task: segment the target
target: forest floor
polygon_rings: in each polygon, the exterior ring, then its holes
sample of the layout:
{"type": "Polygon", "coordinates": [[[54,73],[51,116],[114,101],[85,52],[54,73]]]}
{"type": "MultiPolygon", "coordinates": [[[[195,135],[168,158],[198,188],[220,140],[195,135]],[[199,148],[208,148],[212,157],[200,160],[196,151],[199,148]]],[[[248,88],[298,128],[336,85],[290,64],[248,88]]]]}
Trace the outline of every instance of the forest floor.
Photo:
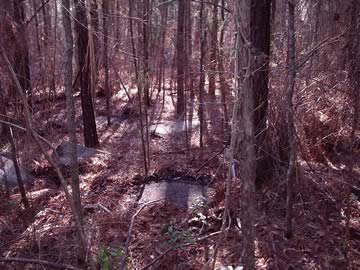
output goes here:
{"type": "MultiPolygon", "coordinates": [[[[241,253],[241,231],[236,220],[232,222],[225,238],[219,239],[224,203],[224,190],[227,168],[224,132],[218,116],[222,109],[208,101],[206,113],[208,118],[204,147],[199,149],[199,135],[196,106],[194,108],[192,132],[185,133],[174,124],[174,107],[171,99],[165,101],[165,107],[157,105],[150,108],[151,124],[157,124],[157,130],[150,135],[151,163],[148,177],[144,177],[144,171],[139,123],[139,115],[136,109],[129,115],[130,105],[121,97],[115,97],[112,112],[117,122],[107,128],[105,119],[105,100],[98,97],[96,105],[101,152],[80,167],[81,191],[85,223],[91,246],[91,252],[105,269],[117,269],[129,231],[130,222],[134,216],[127,263],[128,269],[201,269],[212,256],[216,244],[220,243],[216,266],[238,266],[241,253]],[[153,182],[162,177],[179,176],[189,177],[196,183],[210,187],[209,204],[189,209],[173,206],[165,200],[147,203],[142,209],[136,202],[143,184],[153,182]],[[108,262],[113,268],[106,268],[108,262]]],[[[286,188],[285,181],[281,171],[271,184],[267,183],[256,193],[256,269],[345,269],[348,261],[348,269],[360,269],[360,200],[353,195],[349,204],[351,212],[349,243],[345,243],[346,178],[342,168],[306,162],[299,162],[300,166],[296,187],[299,191],[294,208],[294,236],[288,240],[284,235],[286,188]],[[343,247],[348,244],[348,257],[344,258],[343,247]]],[[[67,264],[83,269],[78,258],[78,243],[75,232],[74,222],[63,192],[54,182],[55,175],[42,154],[27,135],[17,133],[22,164],[30,167],[35,179],[33,186],[26,187],[33,210],[25,211],[21,205],[19,195],[16,190],[9,201],[2,193],[0,199],[0,252],[2,257],[12,257],[51,261],[58,264],[67,264]]],[[[33,119],[37,130],[55,146],[67,139],[65,108],[65,99],[58,99],[49,106],[49,102],[39,103],[33,119]]],[[[4,262],[0,264],[0,269],[53,269],[49,266],[4,262]]],[[[76,100],[79,142],[83,136],[80,113],[80,99],[76,100]]],[[[354,173],[359,177],[357,167],[354,173]]]]}

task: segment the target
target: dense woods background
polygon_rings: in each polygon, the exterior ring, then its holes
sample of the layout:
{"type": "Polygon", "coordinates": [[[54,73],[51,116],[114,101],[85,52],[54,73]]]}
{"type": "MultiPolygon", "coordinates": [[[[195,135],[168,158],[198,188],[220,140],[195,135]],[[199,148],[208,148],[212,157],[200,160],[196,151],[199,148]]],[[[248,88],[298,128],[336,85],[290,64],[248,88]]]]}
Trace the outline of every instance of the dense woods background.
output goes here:
{"type": "Polygon", "coordinates": [[[231,269],[242,266],[246,269],[358,269],[360,265],[360,185],[359,178],[360,140],[359,127],[360,47],[360,2],[355,0],[285,0],[35,0],[0,1],[0,181],[2,185],[0,204],[0,268],[5,269],[231,269]],[[198,187],[205,191],[205,202],[191,207],[171,204],[185,191],[185,202],[198,187]],[[159,199],[142,201],[149,186],[151,195],[159,195],[159,199]],[[181,183],[172,194],[169,186],[181,183]],[[163,183],[167,195],[160,194],[163,183]]]}

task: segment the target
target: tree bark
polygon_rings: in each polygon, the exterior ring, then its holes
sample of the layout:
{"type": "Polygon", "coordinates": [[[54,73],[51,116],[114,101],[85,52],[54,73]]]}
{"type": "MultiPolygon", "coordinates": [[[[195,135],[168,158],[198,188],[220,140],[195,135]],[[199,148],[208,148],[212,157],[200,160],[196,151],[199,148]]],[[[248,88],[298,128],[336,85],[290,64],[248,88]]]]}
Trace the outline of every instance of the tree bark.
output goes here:
{"type": "Polygon", "coordinates": [[[185,81],[185,70],[184,66],[185,60],[185,21],[185,9],[186,5],[185,1],[189,0],[178,1],[178,11],[177,34],[176,48],[177,52],[177,95],[176,114],[178,118],[184,118],[185,108],[185,97],[184,93],[185,81]]]}
{"type": "Polygon", "coordinates": [[[25,0],[13,0],[14,8],[14,13],[13,18],[17,25],[17,29],[19,36],[21,39],[18,50],[15,50],[15,63],[14,68],[19,80],[21,87],[25,90],[26,94],[30,108],[32,107],[32,97],[30,65],[28,45],[26,31],[25,21],[26,17],[25,12],[25,0]]]}
{"type": "Polygon", "coordinates": [[[103,60],[105,76],[105,82],[106,102],[107,121],[107,125],[110,126],[111,124],[111,112],[110,103],[112,94],[109,83],[109,77],[108,56],[108,15],[109,11],[108,6],[108,1],[103,1],[102,5],[103,19],[103,25],[104,39],[103,37],[104,49],[103,60]]]}
{"type": "MultiPolygon", "coordinates": [[[[143,81],[144,79],[143,88],[143,95],[144,105],[147,107],[151,106],[150,105],[150,95],[149,90],[150,86],[149,81],[150,83],[149,74],[149,25],[150,21],[149,18],[150,6],[149,0],[144,0],[143,3],[143,15],[142,13],[143,19],[142,29],[143,37],[143,81]]],[[[146,112],[146,107],[145,110],[146,112]]]]}
{"type": "Polygon", "coordinates": [[[209,96],[213,98],[215,97],[216,83],[216,76],[217,56],[218,50],[217,46],[218,38],[217,39],[218,31],[218,6],[219,0],[213,0],[214,6],[211,8],[213,8],[212,17],[212,23],[210,37],[210,48],[209,69],[209,96]]]}
{"type": "Polygon", "coordinates": [[[287,172],[287,189],[286,212],[286,231],[285,236],[288,238],[292,237],[293,232],[292,225],[292,220],[293,216],[292,212],[294,191],[294,185],[296,169],[296,133],[294,121],[293,95],[294,93],[296,73],[295,45],[295,1],[288,0],[288,54],[289,64],[288,68],[289,72],[289,79],[287,93],[287,114],[289,154],[289,164],[287,172]]]}
{"type": "Polygon", "coordinates": [[[204,4],[203,0],[201,0],[200,9],[200,13],[199,17],[200,21],[199,23],[200,31],[201,38],[200,36],[200,71],[199,92],[199,111],[200,133],[200,146],[202,149],[204,142],[203,143],[204,138],[204,124],[205,126],[204,119],[204,93],[205,77],[204,62],[206,53],[205,49],[206,45],[206,32],[204,28],[205,28],[204,4]]]}
{"type": "Polygon", "coordinates": [[[251,6],[251,16],[250,20],[251,28],[251,39],[255,56],[254,76],[252,77],[254,90],[254,106],[256,109],[254,115],[255,134],[256,142],[257,165],[256,174],[256,183],[259,188],[266,178],[267,179],[271,178],[272,172],[272,159],[269,155],[271,147],[269,144],[270,140],[267,140],[267,124],[266,126],[267,118],[268,101],[269,91],[268,87],[269,75],[269,66],[271,23],[271,0],[260,0],[262,1],[253,0],[251,6]]]}
{"type": "MultiPolygon", "coordinates": [[[[71,166],[70,166],[72,189],[72,195],[77,213],[81,218],[82,214],[81,199],[79,185],[79,172],[77,158],[77,140],[76,133],[75,110],[75,105],[72,86],[73,74],[72,62],[73,56],[73,38],[71,22],[70,18],[66,11],[63,10],[63,23],[65,36],[64,69],[64,86],[66,98],[67,119],[68,125],[69,139],[71,151],[70,152],[70,160],[71,166]]],[[[69,0],[63,0],[65,7],[69,6],[69,0]]]]}
{"type": "Polygon", "coordinates": [[[236,71],[235,69],[236,83],[235,87],[236,95],[236,101],[234,107],[232,128],[231,147],[232,153],[231,171],[235,171],[234,178],[240,181],[240,208],[241,230],[243,239],[242,244],[243,250],[242,252],[241,263],[247,270],[251,270],[255,269],[255,232],[254,227],[255,205],[254,200],[255,188],[256,160],[254,130],[254,103],[253,82],[251,77],[253,72],[253,58],[251,54],[249,44],[251,34],[250,32],[251,0],[237,0],[235,18],[237,36],[236,37],[236,71]],[[240,46],[242,46],[245,53],[241,54],[240,46]]]}
{"type": "MultiPolygon", "coordinates": [[[[224,57],[225,59],[224,50],[224,46],[225,24],[225,11],[223,7],[221,10],[221,17],[223,25],[221,29],[220,35],[219,48],[218,64],[219,76],[220,86],[221,96],[221,100],[223,112],[223,129],[225,136],[226,138],[229,127],[229,120],[227,102],[227,92],[229,87],[228,86],[226,80],[225,74],[224,57]]],[[[222,6],[225,7],[225,0],[222,0],[222,6]]]]}
{"type": "Polygon", "coordinates": [[[78,37],[77,44],[78,50],[78,54],[80,69],[81,102],[83,117],[83,130],[85,145],[88,147],[98,147],[99,145],[98,137],[97,133],[91,89],[90,80],[91,82],[90,73],[90,54],[86,52],[88,52],[89,41],[88,36],[88,29],[83,26],[88,26],[88,22],[86,14],[86,9],[84,1],[78,0],[74,0],[75,8],[75,15],[77,22],[75,25],[75,29],[77,33],[78,37]]]}

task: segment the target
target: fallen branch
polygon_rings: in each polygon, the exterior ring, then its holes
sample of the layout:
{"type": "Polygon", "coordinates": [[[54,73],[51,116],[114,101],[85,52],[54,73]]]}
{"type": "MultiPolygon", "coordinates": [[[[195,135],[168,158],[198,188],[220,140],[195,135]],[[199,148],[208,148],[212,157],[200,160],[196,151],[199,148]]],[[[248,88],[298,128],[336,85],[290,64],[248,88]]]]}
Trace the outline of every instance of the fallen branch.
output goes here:
{"type": "Polygon", "coordinates": [[[222,149],[213,156],[203,163],[204,164],[200,166],[195,172],[195,174],[196,174],[210,162],[213,160],[222,153],[224,152],[224,151],[228,145],[225,145],[222,149]]]}
{"type": "Polygon", "coordinates": [[[59,264],[43,260],[36,259],[32,259],[13,257],[9,257],[7,258],[0,258],[0,261],[3,262],[15,262],[29,264],[38,264],[44,266],[48,266],[59,269],[78,270],[82,270],[79,268],[77,268],[73,266],[64,264],[59,264]]]}

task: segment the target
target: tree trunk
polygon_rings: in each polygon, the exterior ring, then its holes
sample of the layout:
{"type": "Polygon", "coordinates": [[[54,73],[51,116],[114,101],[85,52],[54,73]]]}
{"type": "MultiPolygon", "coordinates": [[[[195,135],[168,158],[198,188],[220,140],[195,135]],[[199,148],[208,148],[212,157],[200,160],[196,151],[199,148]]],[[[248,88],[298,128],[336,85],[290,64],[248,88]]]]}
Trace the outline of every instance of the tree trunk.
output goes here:
{"type": "Polygon", "coordinates": [[[286,231],[285,236],[289,238],[293,235],[292,220],[293,216],[292,212],[294,191],[294,185],[296,169],[296,133],[294,121],[293,95],[294,91],[295,84],[296,70],[295,47],[295,1],[288,0],[288,54],[289,64],[288,68],[289,72],[289,79],[287,93],[287,120],[288,128],[289,160],[289,164],[287,172],[287,189],[286,212],[286,231]]]}
{"type": "Polygon", "coordinates": [[[99,22],[98,7],[97,0],[91,0],[90,3],[90,20],[92,33],[91,34],[93,42],[93,51],[95,63],[95,70],[97,70],[99,63],[100,65],[99,56],[99,52],[100,44],[98,36],[99,38],[99,22]]]}
{"type": "MultiPolygon", "coordinates": [[[[63,17],[63,21],[65,37],[64,68],[64,86],[66,98],[67,120],[68,124],[69,140],[71,149],[70,154],[70,161],[71,165],[70,167],[73,199],[74,203],[77,213],[80,217],[82,216],[81,212],[82,212],[80,192],[79,185],[79,174],[77,158],[77,142],[76,133],[75,110],[75,105],[72,86],[73,74],[72,62],[73,54],[73,36],[72,32],[71,21],[69,15],[64,12],[63,17]]],[[[63,0],[65,7],[69,5],[69,0],[63,0]]]]}
{"type": "Polygon", "coordinates": [[[256,143],[257,164],[256,175],[256,182],[257,186],[260,186],[266,178],[270,178],[272,173],[272,159],[269,155],[270,149],[269,140],[267,140],[266,123],[267,119],[268,99],[269,64],[270,46],[271,7],[271,0],[265,0],[259,1],[253,0],[251,7],[251,41],[254,47],[255,55],[255,59],[254,76],[252,77],[254,90],[254,106],[256,109],[254,115],[254,119],[256,143]]]}
{"type": "MultiPolygon", "coordinates": [[[[44,34],[44,42],[46,48],[48,44],[48,40],[50,35],[51,22],[51,18],[50,18],[48,10],[46,6],[46,0],[41,0],[41,4],[45,6],[42,9],[43,26],[44,34]]],[[[55,6],[56,8],[56,5],[55,6]]]]}
{"type": "MultiPolygon", "coordinates": [[[[226,80],[225,74],[224,57],[225,59],[224,50],[224,46],[225,24],[225,12],[224,8],[222,8],[221,11],[221,17],[223,26],[221,28],[220,36],[219,49],[218,64],[219,76],[220,86],[221,96],[221,100],[223,112],[223,130],[225,134],[225,138],[227,137],[227,133],[229,128],[229,119],[228,115],[227,98],[227,92],[229,87],[228,86],[226,80]]],[[[223,7],[225,7],[225,0],[222,0],[222,7],[223,7]]]]}
{"type": "Polygon", "coordinates": [[[213,8],[212,19],[212,23],[210,37],[210,43],[209,74],[209,96],[213,98],[215,97],[216,81],[216,77],[217,55],[217,50],[218,52],[217,46],[218,38],[217,40],[218,28],[218,6],[219,0],[213,0],[214,5],[213,8]]]}
{"type": "MultiPolygon", "coordinates": [[[[38,14],[36,13],[38,8],[37,5],[36,0],[32,0],[31,2],[34,16],[35,27],[35,31],[36,47],[38,52],[38,56],[40,59],[41,55],[41,49],[40,40],[41,40],[40,36],[39,27],[39,23],[38,14]]],[[[42,66],[42,62],[40,62],[41,67],[42,66]]]]}
{"type": "Polygon", "coordinates": [[[97,133],[91,89],[90,80],[90,57],[88,51],[89,42],[88,35],[88,29],[83,26],[88,26],[88,23],[86,13],[86,7],[84,1],[78,0],[74,0],[75,8],[75,15],[77,22],[75,25],[75,29],[77,33],[78,37],[77,42],[79,63],[80,67],[80,76],[79,74],[81,93],[81,102],[83,117],[83,129],[85,145],[88,147],[98,147],[99,145],[98,137],[97,133]]]}
{"type": "Polygon", "coordinates": [[[107,17],[109,12],[108,9],[108,1],[103,1],[102,5],[103,19],[104,39],[103,37],[104,48],[103,61],[105,76],[105,82],[106,102],[107,121],[107,125],[110,126],[111,124],[111,110],[110,106],[111,96],[111,90],[109,84],[109,77],[108,56],[108,19],[107,17]]]}
{"type": "MultiPolygon", "coordinates": [[[[149,22],[150,24],[149,15],[150,9],[149,4],[150,6],[149,0],[145,0],[144,2],[143,0],[143,22],[142,26],[143,40],[143,81],[144,79],[143,88],[143,95],[144,105],[147,107],[151,106],[150,105],[150,97],[149,90],[150,86],[149,81],[149,40],[149,22]]],[[[146,107],[145,110],[146,112],[146,107]]]]}
{"type": "Polygon", "coordinates": [[[185,26],[185,9],[186,5],[185,1],[189,0],[178,1],[178,11],[177,34],[177,40],[176,44],[177,56],[177,95],[176,114],[178,118],[184,118],[185,108],[185,97],[184,93],[185,81],[185,70],[184,66],[185,62],[185,26]]]}
{"type": "MultiPolygon", "coordinates": [[[[350,138],[349,152],[351,155],[347,163],[348,167],[347,172],[350,177],[354,178],[354,167],[356,164],[356,159],[352,158],[356,156],[356,141],[357,137],[356,133],[359,127],[360,105],[360,97],[359,93],[360,85],[360,39],[359,35],[360,27],[357,21],[360,14],[360,6],[358,1],[352,0],[351,15],[351,25],[352,27],[348,37],[348,42],[349,78],[351,85],[350,97],[353,104],[353,111],[352,128],[350,138]]],[[[352,212],[351,186],[354,184],[350,182],[347,188],[347,194],[345,202],[346,206],[345,215],[346,215],[344,247],[344,254],[348,268],[350,268],[350,260],[349,256],[350,246],[350,223],[352,212]]]]}
{"type": "Polygon", "coordinates": [[[204,122],[204,91],[205,79],[204,62],[206,51],[205,52],[206,40],[206,35],[205,26],[204,5],[203,0],[201,0],[200,11],[200,24],[199,22],[200,30],[200,36],[201,34],[200,41],[200,71],[199,92],[199,111],[200,133],[200,145],[201,149],[203,147],[204,127],[205,123],[204,122]]]}
{"type": "Polygon", "coordinates": [[[27,41],[26,28],[25,22],[26,18],[25,11],[25,0],[13,0],[14,6],[14,20],[17,25],[19,36],[21,44],[18,44],[20,49],[15,50],[15,63],[14,68],[19,80],[20,84],[22,88],[26,93],[28,101],[30,107],[32,107],[32,91],[31,87],[30,66],[29,53],[27,41]]]}
{"type": "Polygon", "coordinates": [[[141,89],[142,87],[140,81],[138,66],[136,44],[134,38],[133,16],[133,11],[134,5],[133,7],[134,2],[132,0],[128,0],[129,8],[129,28],[131,43],[132,52],[133,56],[133,60],[135,72],[136,81],[138,89],[138,93],[137,94],[139,107],[140,117],[140,128],[141,142],[143,157],[145,175],[147,175],[149,170],[148,165],[149,163],[147,159],[147,146],[144,132],[144,128],[142,108],[142,93],[141,89]]]}
{"type": "Polygon", "coordinates": [[[233,159],[230,165],[235,172],[234,176],[240,183],[240,208],[241,230],[243,239],[242,244],[243,250],[242,252],[241,263],[247,270],[251,270],[255,269],[255,241],[254,218],[255,214],[254,197],[255,190],[256,160],[254,130],[254,97],[252,80],[253,66],[253,58],[250,51],[249,45],[250,35],[251,0],[236,0],[236,11],[235,15],[237,36],[236,41],[236,68],[235,72],[236,80],[236,101],[234,107],[232,128],[231,147],[233,159]],[[242,50],[239,49],[242,45],[242,50]]]}

